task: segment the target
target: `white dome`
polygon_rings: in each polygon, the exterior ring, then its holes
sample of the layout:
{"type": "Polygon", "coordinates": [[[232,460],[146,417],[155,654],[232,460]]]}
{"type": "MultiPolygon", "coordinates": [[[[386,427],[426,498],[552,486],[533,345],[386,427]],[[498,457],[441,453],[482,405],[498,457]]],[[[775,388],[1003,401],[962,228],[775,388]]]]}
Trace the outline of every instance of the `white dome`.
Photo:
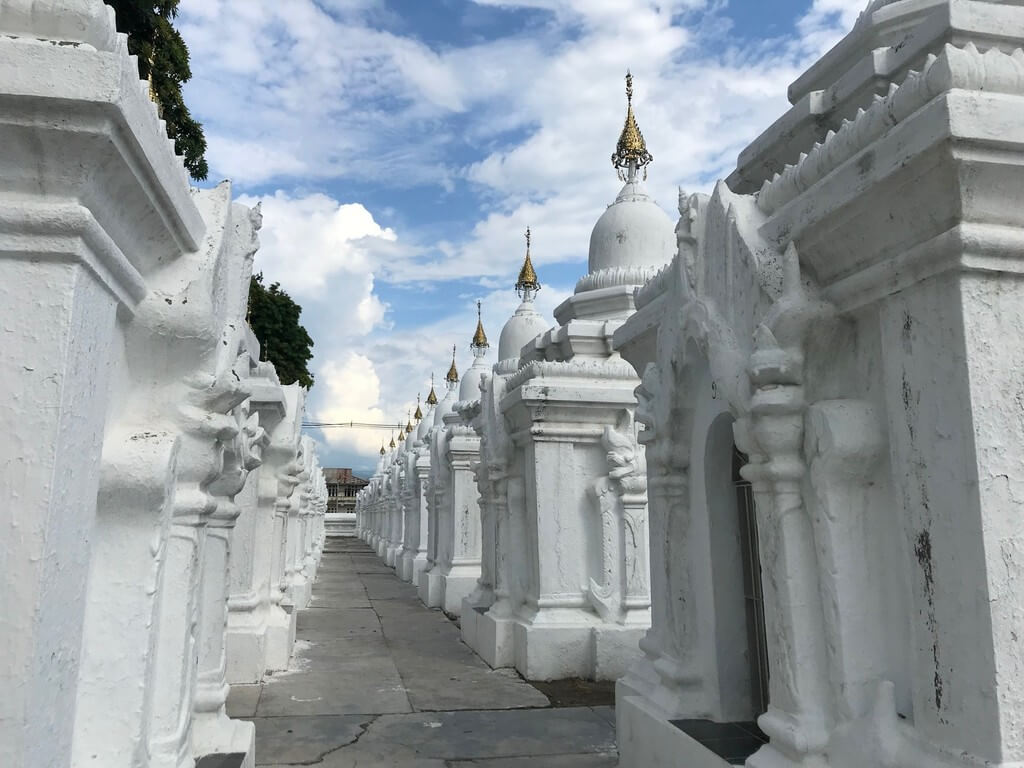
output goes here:
{"type": "Polygon", "coordinates": [[[428,407],[427,412],[421,420],[416,433],[416,441],[421,442],[425,439],[426,435],[430,428],[433,422],[431,417],[433,412],[433,407],[428,407]]]}
{"type": "Polygon", "coordinates": [[[435,409],[435,413],[433,426],[444,428],[443,416],[452,412],[455,399],[454,390],[449,389],[442,400],[438,404],[435,409]]]}
{"type": "Polygon", "coordinates": [[[503,328],[499,337],[498,360],[519,359],[522,347],[547,330],[547,325],[543,319],[534,309],[532,301],[524,301],[506,323],[503,328]]]}
{"type": "Polygon", "coordinates": [[[459,401],[471,401],[479,399],[480,395],[480,391],[479,387],[482,376],[486,372],[488,367],[484,361],[484,357],[475,358],[472,365],[464,375],[460,384],[459,397],[459,401]]]}
{"type": "Polygon", "coordinates": [[[615,201],[602,215],[592,231],[589,253],[589,273],[616,267],[631,267],[662,266],[670,261],[676,248],[674,226],[668,215],[647,194],[641,182],[630,182],[623,187],[615,201]]]}

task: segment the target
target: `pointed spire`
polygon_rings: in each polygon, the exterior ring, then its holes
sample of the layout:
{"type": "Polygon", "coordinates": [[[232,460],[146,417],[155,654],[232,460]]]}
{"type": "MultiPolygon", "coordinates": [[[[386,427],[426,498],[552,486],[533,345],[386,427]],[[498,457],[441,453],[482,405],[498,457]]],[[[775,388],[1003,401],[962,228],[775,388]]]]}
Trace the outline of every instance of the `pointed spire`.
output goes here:
{"type": "Polygon", "coordinates": [[[399,425],[398,436],[398,443],[404,442],[406,433],[404,428],[399,425]]]}
{"type": "Polygon", "coordinates": [[[426,399],[426,403],[431,406],[437,405],[438,401],[434,386],[434,375],[432,372],[431,377],[431,385],[429,393],[426,399]]]}
{"type": "Polygon", "coordinates": [[[621,180],[631,182],[636,181],[637,171],[641,168],[645,168],[644,176],[646,180],[646,166],[653,161],[653,157],[648,150],[644,139],[636,120],[632,106],[633,87],[631,73],[627,70],[626,80],[627,112],[624,125],[615,150],[610,161],[617,170],[621,180]]]}
{"type": "Polygon", "coordinates": [[[517,292],[523,299],[528,300],[541,288],[536,272],[532,264],[530,248],[531,244],[531,231],[528,226],[525,233],[526,243],[526,255],[515,287],[517,292]]]}
{"type": "Polygon", "coordinates": [[[412,417],[418,422],[423,419],[423,415],[421,407],[420,396],[418,392],[417,397],[417,406],[415,411],[412,417]]]}
{"type": "Polygon", "coordinates": [[[408,410],[407,411],[407,424],[404,431],[408,434],[412,432],[414,428],[408,410]]]}
{"type": "Polygon", "coordinates": [[[390,448],[393,449],[397,446],[396,445],[394,437],[394,433],[392,431],[391,439],[389,445],[390,448]]]}
{"type": "Polygon", "coordinates": [[[478,323],[470,345],[472,351],[475,357],[480,357],[486,354],[489,345],[486,334],[482,325],[482,304],[480,300],[477,301],[478,317],[478,323]]]}
{"type": "Polygon", "coordinates": [[[453,356],[451,365],[445,378],[450,387],[455,384],[457,384],[459,380],[459,376],[456,365],[456,359],[455,361],[457,347],[453,344],[453,356]]]}
{"type": "Polygon", "coordinates": [[[386,451],[383,442],[382,445],[380,449],[380,454],[381,456],[385,456],[386,455],[386,451]]]}

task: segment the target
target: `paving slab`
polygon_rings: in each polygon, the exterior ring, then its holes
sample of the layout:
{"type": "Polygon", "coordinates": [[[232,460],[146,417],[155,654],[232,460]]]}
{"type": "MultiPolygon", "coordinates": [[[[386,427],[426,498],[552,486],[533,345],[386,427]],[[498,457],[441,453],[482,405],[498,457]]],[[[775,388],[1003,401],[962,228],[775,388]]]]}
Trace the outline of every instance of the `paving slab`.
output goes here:
{"type": "Polygon", "coordinates": [[[362,735],[374,716],[295,716],[268,718],[255,718],[256,732],[256,765],[273,764],[310,764],[318,762],[327,754],[355,741],[362,735]]]}
{"type": "Polygon", "coordinates": [[[574,754],[605,754],[615,751],[614,727],[590,708],[466,711],[385,715],[374,720],[359,741],[360,748],[367,749],[376,744],[403,746],[414,750],[419,757],[449,760],[474,760],[504,757],[544,756],[574,754]]]}
{"type": "Polygon", "coordinates": [[[462,641],[458,628],[440,612],[424,610],[401,600],[375,602],[389,650],[406,686],[411,703],[415,709],[429,711],[545,707],[549,705],[547,697],[510,670],[493,670],[462,641]]]}
{"type": "Polygon", "coordinates": [[[546,755],[541,763],[536,756],[516,757],[509,757],[463,761],[446,761],[446,768],[617,768],[619,759],[617,751],[603,754],[593,753],[566,755],[546,755]]]}
{"type": "Polygon", "coordinates": [[[352,556],[351,559],[354,573],[361,575],[367,574],[394,575],[394,568],[387,565],[381,561],[374,555],[367,555],[365,556],[352,556]]]}
{"type": "Polygon", "coordinates": [[[336,715],[410,712],[411,708],[403,682],[392,660],[387,655],[361,655],[350,658],[342,657],[320,657],[304,671],[275,676],[264,686],[256,712],[257,716],[264,717],[299,715],[336,715]]]}
{"type": "Polygon", "coordinates": [[[296,620],[296,638],[312,642],[336,640],[369,634],[382,635],[383,631],[377,613],[370,607],[365,608],[341,608],[329,611],[321,610],[304,610],[299,613],[296,620]]]}
{"type": "Polygon", "coordinates": [[[355,591],[348,589],[322,589],[313,595],[309,608],[314,609],[355,608],[372,608],[371,603],[364,590],[355,591]]]}
{"type": "Polygon", "coordinates": [[[229,697],[229,713],[256,722],[256,763],[261,768],[292,768],[303,764],[329,768],[612,768],[617,764],[613,707],[595,706],[600,697],[571,697],[553,690],[552,695],[563,708],[550,708],[549,698],[510,670],[491,670],[461,639],[457,625],[440,612],[423,607],[413,586],[404,583],[360,541],[333,539],[325,549],[310,608],[298,612],[296,654],[290,669],[257,686],[234,686],[229,697]]]}
{"type": "Polygon", "coordinates": [[[417,588],[400,580],[393,574],[361,573],[360,577],[366,589],[367,594],[371,601],[399,599],[410,600],[418,600],[417,588]]]}

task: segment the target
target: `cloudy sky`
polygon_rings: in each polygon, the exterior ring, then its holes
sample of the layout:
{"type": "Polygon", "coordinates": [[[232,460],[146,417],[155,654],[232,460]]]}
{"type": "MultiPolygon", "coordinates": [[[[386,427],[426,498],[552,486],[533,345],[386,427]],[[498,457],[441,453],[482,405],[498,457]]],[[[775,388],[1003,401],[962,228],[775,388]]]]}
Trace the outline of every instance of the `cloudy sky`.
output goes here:
{"type": "MultiPolygon", "coordinates": [[[[230,177],[243,203],[262,201],[264,221],[256,267],[268,281],[278,281],[304,307],[303,322],[315,340],[315,377],[306,418],[322,421],[403,422],[418,393],[426,396],[432,371],[442,378],[456,343],[460,370],[469,365],[476,299],[484,301],[484,324],[493,342],[517,303],[512,285],[523,258],[525,226],[533,228],[533,257],[544,286],[537,303],[547,318],[585,271],[590,228],[621,187],[609,162],[625,113],[623,76],[628,67],[635,76],[635,111],[655,160],[650,172],[650,191],[675,219],[676,188],[709,192],[716,179],[728,175],[740,150],[785,110],[787,85],[852,26],[867,0],[182,0],[178,25],[191,51],[193,76],[185,98],[206,129],[211,183],[230,177]]],[[[326,466],[349,466],[368,474],[386,433],[337,429],[310,432],[322,444],[326,466]]]]}

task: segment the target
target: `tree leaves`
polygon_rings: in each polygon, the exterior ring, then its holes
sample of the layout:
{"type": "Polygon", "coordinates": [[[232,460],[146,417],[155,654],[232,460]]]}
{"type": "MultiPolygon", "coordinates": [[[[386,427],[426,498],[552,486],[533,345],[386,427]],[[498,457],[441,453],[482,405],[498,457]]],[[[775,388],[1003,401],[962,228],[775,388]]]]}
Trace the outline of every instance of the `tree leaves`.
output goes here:
{"type": "Polygon", "coordinates": [[[306,330],[299,322],[302,309],[276,282],[264,287],[262,272],[253,276],[250,283],[248,321],[261,346],[261,358],[273,362],[282,384],[290,384],[297,381],[307,389],[313,387],[314,377],[308,370],[308,362],[313,356],[311,349],[315,344],[306,330]]]}
{"type": "Polygon", "coordinates": [[[105,0],[115,11],[118,31],[127,34],[129,51],[138,57],[139,77],[150,81],[170,138],[174,139],[176,152],[183,156],[184,164],[194,180],[205,180],[208,175],[208,166],[204,156],[207,145],[201,124],[193,118],[183,100],[182,85],[191,78],[188,49],[182,38],[170,22],[176,17],[179,0],[105,0]]]}

